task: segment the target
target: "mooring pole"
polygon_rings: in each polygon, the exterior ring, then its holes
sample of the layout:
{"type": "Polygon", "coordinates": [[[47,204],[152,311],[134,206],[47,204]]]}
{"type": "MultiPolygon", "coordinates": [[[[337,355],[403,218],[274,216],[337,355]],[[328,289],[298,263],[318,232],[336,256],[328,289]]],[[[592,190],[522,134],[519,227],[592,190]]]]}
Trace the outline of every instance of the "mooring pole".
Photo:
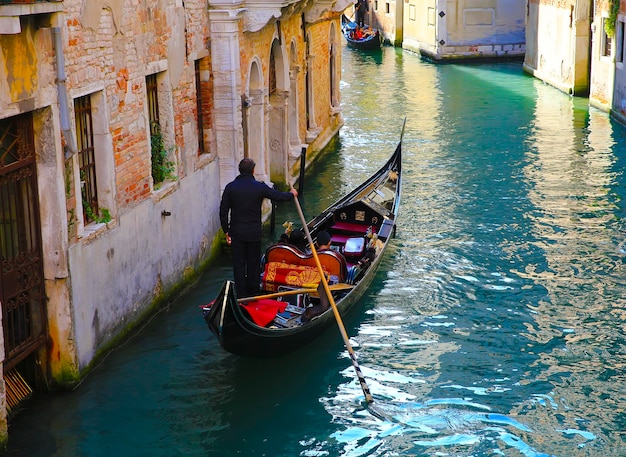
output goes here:
{"type": "MultiPolygon", "coordinates": [[[[274,200],[270,200],[271,202],[270,226],[270,233],[273,235],[275,232],[275,218],[276,204],[274,200]]],[[[276,187],[274,184],[273,188],[275,189],[276,187]]]]}
{"type": "Polygon", "coordinates": [[[303,195],[304,187],[304,181],[306,161],[306,152],[307,148],[303,147],[301,151],[300,162],[299,181],[298,194],[300,197],[303,195]]]}

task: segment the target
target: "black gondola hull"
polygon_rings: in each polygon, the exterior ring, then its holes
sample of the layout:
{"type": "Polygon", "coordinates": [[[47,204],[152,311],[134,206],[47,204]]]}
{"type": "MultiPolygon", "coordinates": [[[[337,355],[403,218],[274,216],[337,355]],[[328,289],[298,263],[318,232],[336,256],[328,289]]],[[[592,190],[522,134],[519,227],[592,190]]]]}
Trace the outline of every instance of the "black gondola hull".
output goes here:
{"type": "MultiPolygon", "coordinates": [[[[228,352],[246,357],[261,358],[275,357],[286,354],[300,348],[313,341],[330,327],[338,326],[331,309],[317,317],[309,323],[300,327],[289,329],[268,329],[264,327],[260,327],[252,322],[238,303],[234,291],[234,283],[230,282],[225,283],[217,298],[209,310],[205,311],[204,318],[210,330],[218,339],[222,348],[228,352]]],[[[379,256],[376,263],[370,266],[371,273],[367,278],[363,278],[355,288],[351,290],[349,294],[336,303],[340,313],[343,317],[351,310],[370,285],[382,256],[379,256]]]]}
{"type": "Polygon", "coordinates": [[[353,39],[352,32],[356,26],[355,22],[351,22],[344,14],[342,17],[342,33],[347,42],[347,46],[351,48],[367,51],[377,50],[381,49],[383,40],[380,32],[376,30],[360,39],[353,39]]]}
{"type": "MultiPolygon", "coordinates": [[[[333,298],[340,316],[344,316],[350,311],[363,295],[372,282],[385,252],[394,234],[400,199],[402,169],[401,165],[402,149],[402,137],[396,149],[384,166],[354,190],[332,205],[312,220],[307,225],[312,234],[345,220],[347,212],[351,210],[366,218],[370,218],[368,223],[377,222],[378,234],[377,254],[365,269],[361,270],[350,284],[340,284],[341,287],[333,290],[333,298]]],[[[257,325],[243,306],[239,303],[235,293],[234,283],[227,281],[212,304],[204,307],[204,318],[210,330],[217,338],[222,348],[231,353],[251,357],[275,357],[297,349],[311,342],[330,327],[336,327],[337,323],[332,308],[312,319],[299,325],[281,328],[275,325],[257,325]]]]}

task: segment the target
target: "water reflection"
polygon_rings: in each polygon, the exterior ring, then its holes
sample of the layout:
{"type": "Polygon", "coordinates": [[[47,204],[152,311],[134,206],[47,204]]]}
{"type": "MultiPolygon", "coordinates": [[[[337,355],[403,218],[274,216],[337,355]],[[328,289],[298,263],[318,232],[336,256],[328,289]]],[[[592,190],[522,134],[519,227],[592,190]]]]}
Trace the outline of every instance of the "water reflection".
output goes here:
{"type": "MultiPolygon", "coordinates": [[[[529,456],[619,453],[624,408],[623,331],[623,303],[624,279],[622,245],[616,244],[621,232],[621,167],[617,167],[616,140],[624,135],[603,113],[588,109],[584,100],[573,99],[522,75],[517,66],[431,66],[404,58],[402,73],[393,75],[399,87],[410,73],[413,89],[400,98],[410,114],[408,126],[415,140],[408,146],[408,164],[401,223],[393,265],[383,279],[384,285],[355,338],[380,417],[363,407],[359,386],[348,369],[343,374],[349,379],[323,401],[340,428],[334,435],[336,446],[330,453],[344,455],[473,455],[520,455],[529,456]],[[405,95],[426,99],[415,103],[405,95]]],[[[378,99],[394,90],[375,83],[378,99]]],[[[360,111],[353,109],[355,127],[358,131],[360,111]]]]}

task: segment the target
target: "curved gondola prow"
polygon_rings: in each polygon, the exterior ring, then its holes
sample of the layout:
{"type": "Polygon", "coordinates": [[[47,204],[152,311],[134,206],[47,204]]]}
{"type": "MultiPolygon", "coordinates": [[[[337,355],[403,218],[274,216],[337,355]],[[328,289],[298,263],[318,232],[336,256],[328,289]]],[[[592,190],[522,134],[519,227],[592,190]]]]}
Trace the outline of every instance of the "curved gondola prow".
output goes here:
{"type": "Polygon", "coordinates": [[[394,213],[394,226],[393,235],[395,236],[396,231],[395,222],[397,218],[400,205],[401,198],[402,182],[402,164],[403,142],[407,118],[405,117],[401,128],[400,137],[396,150],[397,162],[396,166],[397,166],[398,181],[396,191],[396,195],[394,213]]]}

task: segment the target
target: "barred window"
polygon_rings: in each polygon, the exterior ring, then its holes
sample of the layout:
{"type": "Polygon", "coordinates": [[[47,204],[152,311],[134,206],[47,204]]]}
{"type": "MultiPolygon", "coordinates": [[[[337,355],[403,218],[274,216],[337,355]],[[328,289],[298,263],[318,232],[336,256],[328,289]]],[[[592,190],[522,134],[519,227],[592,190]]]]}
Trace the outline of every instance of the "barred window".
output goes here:
{"type": "Polygon", "coordinates": [[[74,103],[79,166],[83,212],[83,216],[85,224],[95,221],[98,217],[99,213],[96,176],[96,170],[92,116],[91,99],[89,95],[75,99],[74,103]]]}
{"type": "Polygon", "coordinates": [[[159,109],[157,75],[153,74],[146,77],[147,104],[151,135],[154,135],[160,132],[159,109]]]}

